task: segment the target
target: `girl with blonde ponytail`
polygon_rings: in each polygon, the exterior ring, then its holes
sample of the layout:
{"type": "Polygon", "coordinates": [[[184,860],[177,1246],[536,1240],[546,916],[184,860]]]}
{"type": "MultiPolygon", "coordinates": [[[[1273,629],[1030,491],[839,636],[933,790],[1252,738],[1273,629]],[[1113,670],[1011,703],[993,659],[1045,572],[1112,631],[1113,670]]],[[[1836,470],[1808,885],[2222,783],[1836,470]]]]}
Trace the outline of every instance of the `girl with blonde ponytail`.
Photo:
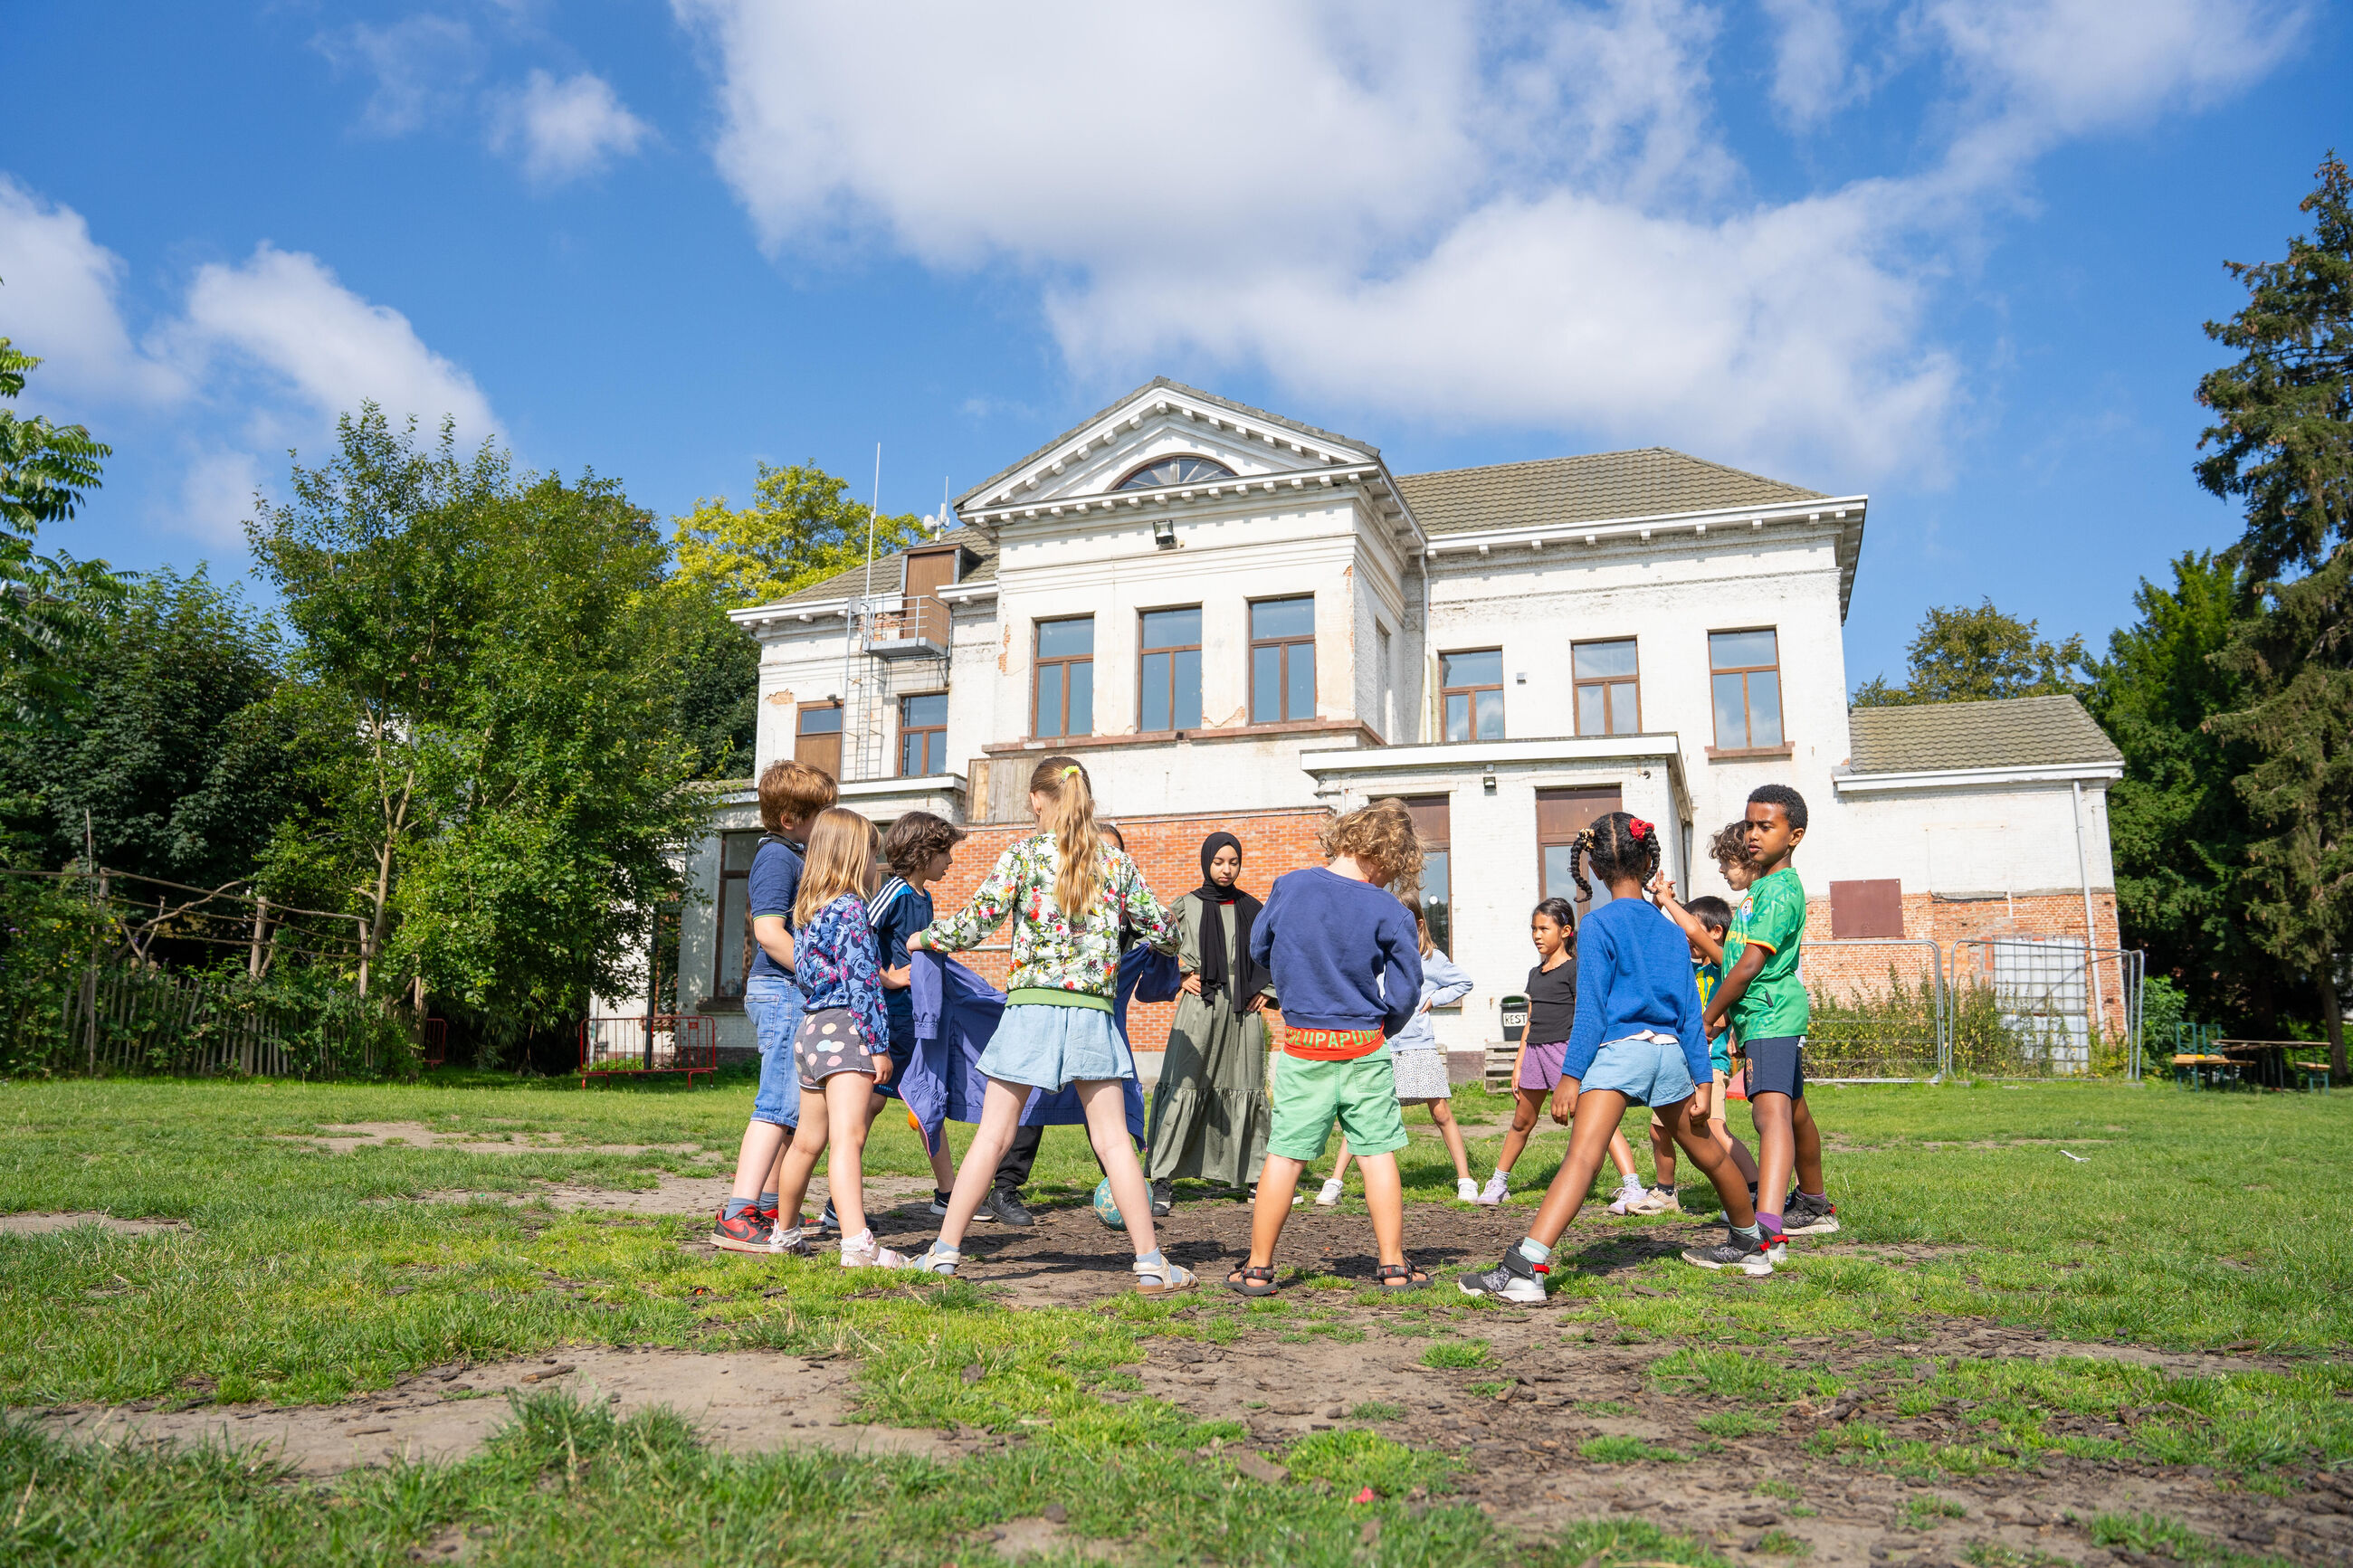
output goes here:
{"type": "Polygon", "coordinates": [[[1122,943],[1131,934],[1166,952],[1177,945],[1170,920],[1125,852],[1108,846],[1096,822],[1091,781],[1075,757],[1046,757],[1032,773],[1029,799],[1040,830],[1008,847],[963,910],[908,939],[909,948],[949,952],[971,949],[1010,917],[1012,958],[1003,1019],[976,1064],[987,1080],[980,1120],[958,1173],[940,1236],[917,1265],[942,1276],[958,1272],[964,1233],[984,1200],[1033,1089],[1054,1094],[1075,1084],[1093,1146],[1135,1247],[1136,1291],[1154,1296],[1192,1287],[1193,1273],[1166,1260],[1155,1241],[1147,1186],[1126,1124],[1123,1083],[1134,1076],[1134,1058],[1112,1016],[1122,943]]]}

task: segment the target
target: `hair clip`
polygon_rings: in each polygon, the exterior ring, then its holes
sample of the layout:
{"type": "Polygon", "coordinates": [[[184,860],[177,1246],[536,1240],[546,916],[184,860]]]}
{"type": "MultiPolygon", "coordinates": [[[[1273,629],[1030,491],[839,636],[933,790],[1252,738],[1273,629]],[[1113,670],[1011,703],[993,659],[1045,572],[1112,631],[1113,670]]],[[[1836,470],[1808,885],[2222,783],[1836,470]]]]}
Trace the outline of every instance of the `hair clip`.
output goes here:
{"type": "Polygon", "coordinates": [[[1080,774],[1082,770],[1079,765],[1073,764],[1063,768],[1059,776],[1065,779],[1080,774]]]}
{"type": "Polygon", "coordinates": [[[1645,821],[1636,817],[1629,817],[1629,834],[1638,842],[1644,838],[1652,829],[1652,826],[1645,821]]]}

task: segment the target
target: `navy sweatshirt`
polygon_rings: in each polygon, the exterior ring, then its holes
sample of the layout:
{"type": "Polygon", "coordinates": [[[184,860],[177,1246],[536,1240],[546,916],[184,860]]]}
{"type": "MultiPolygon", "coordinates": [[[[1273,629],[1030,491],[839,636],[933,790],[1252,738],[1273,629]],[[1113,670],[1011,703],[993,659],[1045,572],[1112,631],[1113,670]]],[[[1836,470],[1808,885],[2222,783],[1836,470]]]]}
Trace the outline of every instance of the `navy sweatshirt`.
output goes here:
{"type": "Polygon", "coordinates": [[[1672,1036],[1678,1041],[1695,1084],[1714,1081],[1708,1044],[1702,1028],[1697,988],[1693,982],[1690,942],[1671,919],[1643,899],[1616,899],[1587,917],[1578,931],[1578,982],[1576,1016],[1561,1069],[1565,1077],[1584,1079],[1600,1046],[1646,1030],[1672,1036]]]}
{"type": "Polygon", "coordinates": [[[1358,1030],[1379,1026],[1386,1037],[1402,1029],[1414,1018],[1423,981],[1414,918],[1393,893],[1317,867],[1289,872],[1277,879],[1252,928],[1250,956],[1272,973],[1280,1010],[1286,1026],[1298,1028],[1358,1030]]]}

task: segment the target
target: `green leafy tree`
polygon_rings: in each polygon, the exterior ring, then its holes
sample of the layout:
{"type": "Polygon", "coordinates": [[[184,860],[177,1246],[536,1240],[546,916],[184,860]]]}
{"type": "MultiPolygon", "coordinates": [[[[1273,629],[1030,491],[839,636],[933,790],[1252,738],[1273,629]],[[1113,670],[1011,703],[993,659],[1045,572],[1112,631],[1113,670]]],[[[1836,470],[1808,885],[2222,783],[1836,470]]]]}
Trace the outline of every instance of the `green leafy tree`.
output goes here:
{"type": "Polygon", "coordinates": [[[695,777],[712,780],[749,773],[756,741],[759,647],[744,630],[732,622],[703,584],[672,579],[660,590],[653,608],[662,624],[661,636],[674,654],[678,675],[671,695],[669,726],[692,750],[695,777]]]}
{"type": "Polygon", "coordinates": [[[2082,692],[2088,684],[2088,658],[2080,636],[2054,645],[2038,637],[2038,621],[2022,621],[2000,611],[1988,599],[1977,606],[1931,607],[1907,647],[1907,679],[1900,688],[1877,676],[1857,689],[1852,701],[1859,706],[1916,704],[2082,692]]]}
{"type": "Polygon", "coordinates": [[[2317,991],[2336,1077],[2348,1069],[2337,973],[2353,910],[2353,629],[2347,619],[2353,607],[2353,176],[2332,152],[2300,209],[2314,217],[2310,237],[2291,237],[2281,262],[2227,265],[2249,292],[2247,304],[2226,321],[2207,323],[2208,334],[2241,357],[2200,379],[2198,395],[2215,420],[2201,435],[2198,479],[2214,494],[2244,500],[2245,532],[2229,554],[2248,569],[2253,604],[2217,659],[2244,682],[2246,705],[2210,721],[2216,735],[2246,745],[2253,755],[2238,784],[2261,831],[2249,847],[2249,915],[2263,947],[2317,991]]]}
{"type": "Polygon", "coordinates": [[[249,528],[256,557],[279,589],[293,640],[293,673],[278,703],[301,736],[311,805],[283,825],[273,847],[272,876],[293,901],[351,909],[362,937],[362,981],[411,982],[472,1015],[486,1034],[507,1041],[579,1015],[593,993],[618,991],[649,941],[654,911],[677,891],[670,857],[698,826],[691,750],[674,727],[681,658],[662,588],[667,552],[651,518],[607,480],[519,475],[491,445],[461,457],[448,426],[429,447],[370,406],[339,423],[339,452],[320,469],[296,468],[291,502],[265,509],[249,528]]]}
{"type": "Polygon", "coordinates": [[[100,863],[113,868],[213,889],[252,877],[279,823],[295,804],[292,753],[269,704],[281,674],[283,651],[270,622],[201,570],[187,577],[161,573],[135,584],[81,652],[72,676],[90,698],[85,710],[72,726],[24,731],[0,741],[0,773],[14,801],[16,837],[44,866],[58,867],[83,855],[86,827],[100,863]]]}
{"type": "Polygon", "coordinates": [[[777,468],[759,464],[755,502],[748,509],[731,509],[725,497],[702,500],[675,524],[676,576],[683,584],[699,585],[724,608],[768,603],[867,561],[871,518],[873,552],[877,558],[924,538],[923,521],[913,514],[879,515],[849,496],[847,482],[808,464],[777,468]]]}
{"type": "MultiPolygon", "coordinates": [[[[79,561],[62,550],[43,555],[35,548],[40,528],[71,519],[100,480],[103,460],[111,451],[79,425],[58,426],[44,416],[24,416],[0,406],[0,725],[54,729],[86,700],[73,673],[77,656],[122,591],[122,581],[101,561],[79,561]]],[[[0,337],[0,399],[14,400],[23,394],[29,372],[41,363],[0,337]]]]}
{"type": "Polygon", "coordinates": [[[2209,721],[2241,703],[2245,682],[2216,660],[2232,637],[2246,599],[2244,574],[2210,552],[2186,553],[2173,563],[2170,587],[2143,580],[2136,595],[2137,623],[2115,632],[2085,702],[2125,756],[2124,775],[2108,791],[2108,813],[2120,913],[2131,941],[2147,949],[2152,977],[2175,975],[2192,1017],[2255,1016],[2267,1027],[2277,1008],[2271,962],[2254,942],[2245,911],[2244,868],[2256,829],[2235,781],[2248,761],[2248,747],[2215,733],[2209,721]]]}

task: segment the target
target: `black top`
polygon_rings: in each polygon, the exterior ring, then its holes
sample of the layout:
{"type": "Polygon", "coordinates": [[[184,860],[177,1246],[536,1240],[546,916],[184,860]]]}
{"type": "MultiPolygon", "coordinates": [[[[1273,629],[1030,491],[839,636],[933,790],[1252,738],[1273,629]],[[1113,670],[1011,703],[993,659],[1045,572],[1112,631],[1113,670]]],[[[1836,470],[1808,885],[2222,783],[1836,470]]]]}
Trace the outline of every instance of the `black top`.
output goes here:
{"type": "Polygon", "coordinates": [[[1548,1045],[1566,1042],[1571,1035],[1576,1008],[1577,961],[1572,955],[1548,972],[1540,966],[1530,971],[1526,984],[1531,1012],[1525,1038],[1530,1045],[1548,1045]]]}

